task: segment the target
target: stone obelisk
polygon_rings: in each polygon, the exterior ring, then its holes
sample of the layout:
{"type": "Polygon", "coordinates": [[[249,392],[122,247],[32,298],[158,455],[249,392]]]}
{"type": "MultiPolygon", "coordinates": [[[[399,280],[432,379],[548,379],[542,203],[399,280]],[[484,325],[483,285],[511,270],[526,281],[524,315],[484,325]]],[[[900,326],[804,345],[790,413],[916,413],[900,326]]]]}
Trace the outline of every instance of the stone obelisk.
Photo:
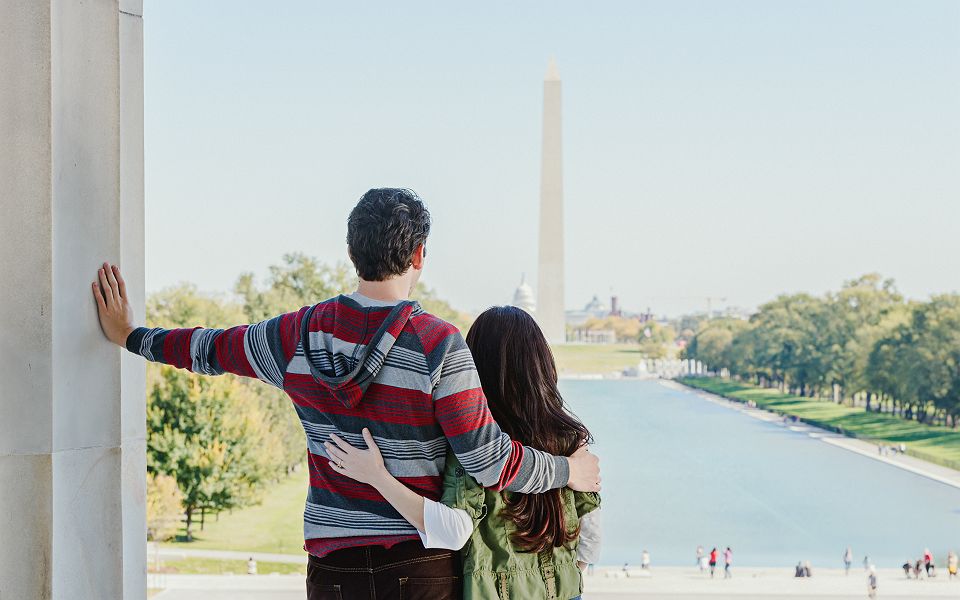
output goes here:
{"type": "Polygon", "coordinates": [[[544,81],[541,181],[539,240],[538,289],[536,316],[549,343],[563,343],[566,339],[564,305],[564,238],[561,121],[561,82],[555,61],[550,59],[544,81]]]}

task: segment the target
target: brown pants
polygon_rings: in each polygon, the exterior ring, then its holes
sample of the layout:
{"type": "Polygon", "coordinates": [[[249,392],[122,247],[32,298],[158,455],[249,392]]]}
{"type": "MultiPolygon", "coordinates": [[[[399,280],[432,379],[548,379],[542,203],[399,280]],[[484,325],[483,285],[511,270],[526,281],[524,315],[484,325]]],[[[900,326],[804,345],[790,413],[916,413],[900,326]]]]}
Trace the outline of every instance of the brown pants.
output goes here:
{"type": "Polygon", "coordinates": [[[374,546],[343,549],[321,558],[310,556],[308,560],[306,586],[308,600],[458,600],[463,595],[459,553],[447,550],[424,549],[418,540],[398,544],[389,549],[374,546]]]}

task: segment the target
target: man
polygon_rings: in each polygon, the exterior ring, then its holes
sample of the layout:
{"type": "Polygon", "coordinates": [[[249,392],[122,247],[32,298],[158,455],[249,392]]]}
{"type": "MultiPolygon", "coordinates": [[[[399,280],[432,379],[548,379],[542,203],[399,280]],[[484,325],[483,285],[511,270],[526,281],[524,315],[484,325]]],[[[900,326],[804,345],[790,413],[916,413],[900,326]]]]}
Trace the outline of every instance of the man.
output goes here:
{"type": "Polygon", "coordinates": [[[304,515],[305,548],[308,552],[307,598],[456,598],[460,593],[458,554],[444,550],[425,550],[416,531],[372,488],[342,476],[322,445],[335,432],[355,446],[365,447],[361,431],[367,427],[380,448],[389,471],[416,492],[434,500],[440,499],[446,452],[451,448],[467,471],[485,487],[532,494],[568,485],[578,491],[600,491],[599,461],[583,447],[570,458],[553,456],[511,441],[491,417],[470,352],[457,328],[426,312],[408,298],[424,267],[431,216],[420,199],[410,190],[384,188],[368,190],[348,217],[347,251],[360,279],[357,291],[257,323],[226,329],[149,329],[134,326],[119,268],[104,263],[93,286],[102,328],[110,340],[145,358],[208,375],[229,373],[256,378],[284,390],[292,399],[306,433],[310,482],[304,515]]]}

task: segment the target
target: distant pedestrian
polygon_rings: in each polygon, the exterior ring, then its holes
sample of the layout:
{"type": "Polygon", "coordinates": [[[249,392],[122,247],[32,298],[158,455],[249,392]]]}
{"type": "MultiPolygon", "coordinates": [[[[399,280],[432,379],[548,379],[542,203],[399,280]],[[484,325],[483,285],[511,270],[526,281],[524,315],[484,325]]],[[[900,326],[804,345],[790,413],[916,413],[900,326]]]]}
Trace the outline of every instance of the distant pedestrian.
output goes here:
{"type": "Polygon", "coordinates": [[[948,555],[947,566],[949,579],[953,580],[952,579],[958,575],[958,557],[956,553],[951,550],[948,555]]]}
{"type": "Polygon", "coordinates": [[[863,559],[863,566],[865,571],[869,571],[870,563],[871,565],[870,560],[868,555],[865,555],[863,559]]]}
{"type": "Polygon", "coordinates": [[[733,558],[733,554],[731,548],[728,546],[724,552],[724,578],[731,578],[732,576],[731,570],[733,558]]]}
{"type": "Polygon", "coordinates": [[[710,575],[713,579],[718,560],[718,552],[715,546],[711,551],[709,557],[709,561],[710,575]]]}
{"type": "Polygon", "coordinates": [[[704,570],[704,563],[703,559],[704,555],[704,549],[702,545],[698,545],[696,551],[696,566],[698,566],[702,573],[704,570]]]}
{"type": "Polygon", "coordinates": [[[923,572],[922,559],[917,559],[913,565],[913,571],[914,577],[918,580],[920,580],[923,572]]]}
{"type": "Polygon", "coordinates": [[[910,562],[908,561],[904,563],[903,562],[902,568],[904,572],[907,579],[909,579],[911,575],[912,566],[910,562]]]}
{"type": "Polygon", "coordinates": [[[625,577],[630,578],[629,565],[626,561],[622,568],[622,572],[624,573],[625,577]]]}
{"type": "Polygon", "coordinates": [[[868,596],[871,600],[877,598],[878,585],[876,569],[873,565],[870,565],[868,571],[867,584],[868,596]]]}
{"type": "Polygon", "coordinates": [[[247,575],[257,575],[257,564],[256,560],[252,557],[250,557],[247,563],[247,575]]]}
{"type": "Polygon", "coordinates": [[[843,555],[843,561],[846,575],[849,575],[849,571],[851,567],[853,557],[851,548],[848,546],[845,551],[843,555]]]}
{"type": "Polygon", "coordinates": [[[809,560],[804,562],[804,576],[808,578],[812,577],[812,570],[810,561],[809,560]]]}
{"type": "Polygon", "coordinates": [[[925,571],[927,576],[931,577],[935,576],[935,566],[934,559],[930,550],[928,548],[924,550],[923,560],[925,571]]]}
{"type": "Polygon", "coordinates": [[[798,562],[795,568],[795,573],[794,578],[801,578],[805,577],[804,567],[803,566],[802,561],[798,561],[798,562]]]}
{"type": "Polygon", "coordinates": [[[649,552],[645,548],[642,553],[641,562],[641,569],[645,570],[649,569],[651,560],[649,552]]]}

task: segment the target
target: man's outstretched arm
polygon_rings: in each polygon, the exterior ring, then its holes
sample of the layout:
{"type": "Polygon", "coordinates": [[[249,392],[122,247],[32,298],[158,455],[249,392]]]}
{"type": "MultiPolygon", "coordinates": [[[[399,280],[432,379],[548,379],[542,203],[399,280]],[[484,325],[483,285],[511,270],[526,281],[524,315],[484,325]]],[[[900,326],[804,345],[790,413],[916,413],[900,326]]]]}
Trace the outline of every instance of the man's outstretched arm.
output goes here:
{"type": "Polygon", "coordinates": [[[226,329],[209,329],[201,328],[171,329],[135,327],[127,296],[125,283],[118,267],[105,263],[98,271],[98,279],[93,284],[93,290],[103,331],[110,341],[150,360],[190,370],[198,374],[219,375],[226,372],[259,379],[282,389],[286,366],[295,351],[299,336],[299,312],[289,313],[251,325],[242,325],[226,329]]]}
{"type": "Polygon", "coordinates": [[[582,446],[572,457],[558,457],[524,445],[510,438],[496,423],[489,409],[472,356],[460,332],[449,334],[438,349],[443,355],[433,393],[435,415],[451,446],[466,471],[485,487],[524,493],[535,493],[566,486],[578,491],[600,492],[599,459],[582,446]]]}

